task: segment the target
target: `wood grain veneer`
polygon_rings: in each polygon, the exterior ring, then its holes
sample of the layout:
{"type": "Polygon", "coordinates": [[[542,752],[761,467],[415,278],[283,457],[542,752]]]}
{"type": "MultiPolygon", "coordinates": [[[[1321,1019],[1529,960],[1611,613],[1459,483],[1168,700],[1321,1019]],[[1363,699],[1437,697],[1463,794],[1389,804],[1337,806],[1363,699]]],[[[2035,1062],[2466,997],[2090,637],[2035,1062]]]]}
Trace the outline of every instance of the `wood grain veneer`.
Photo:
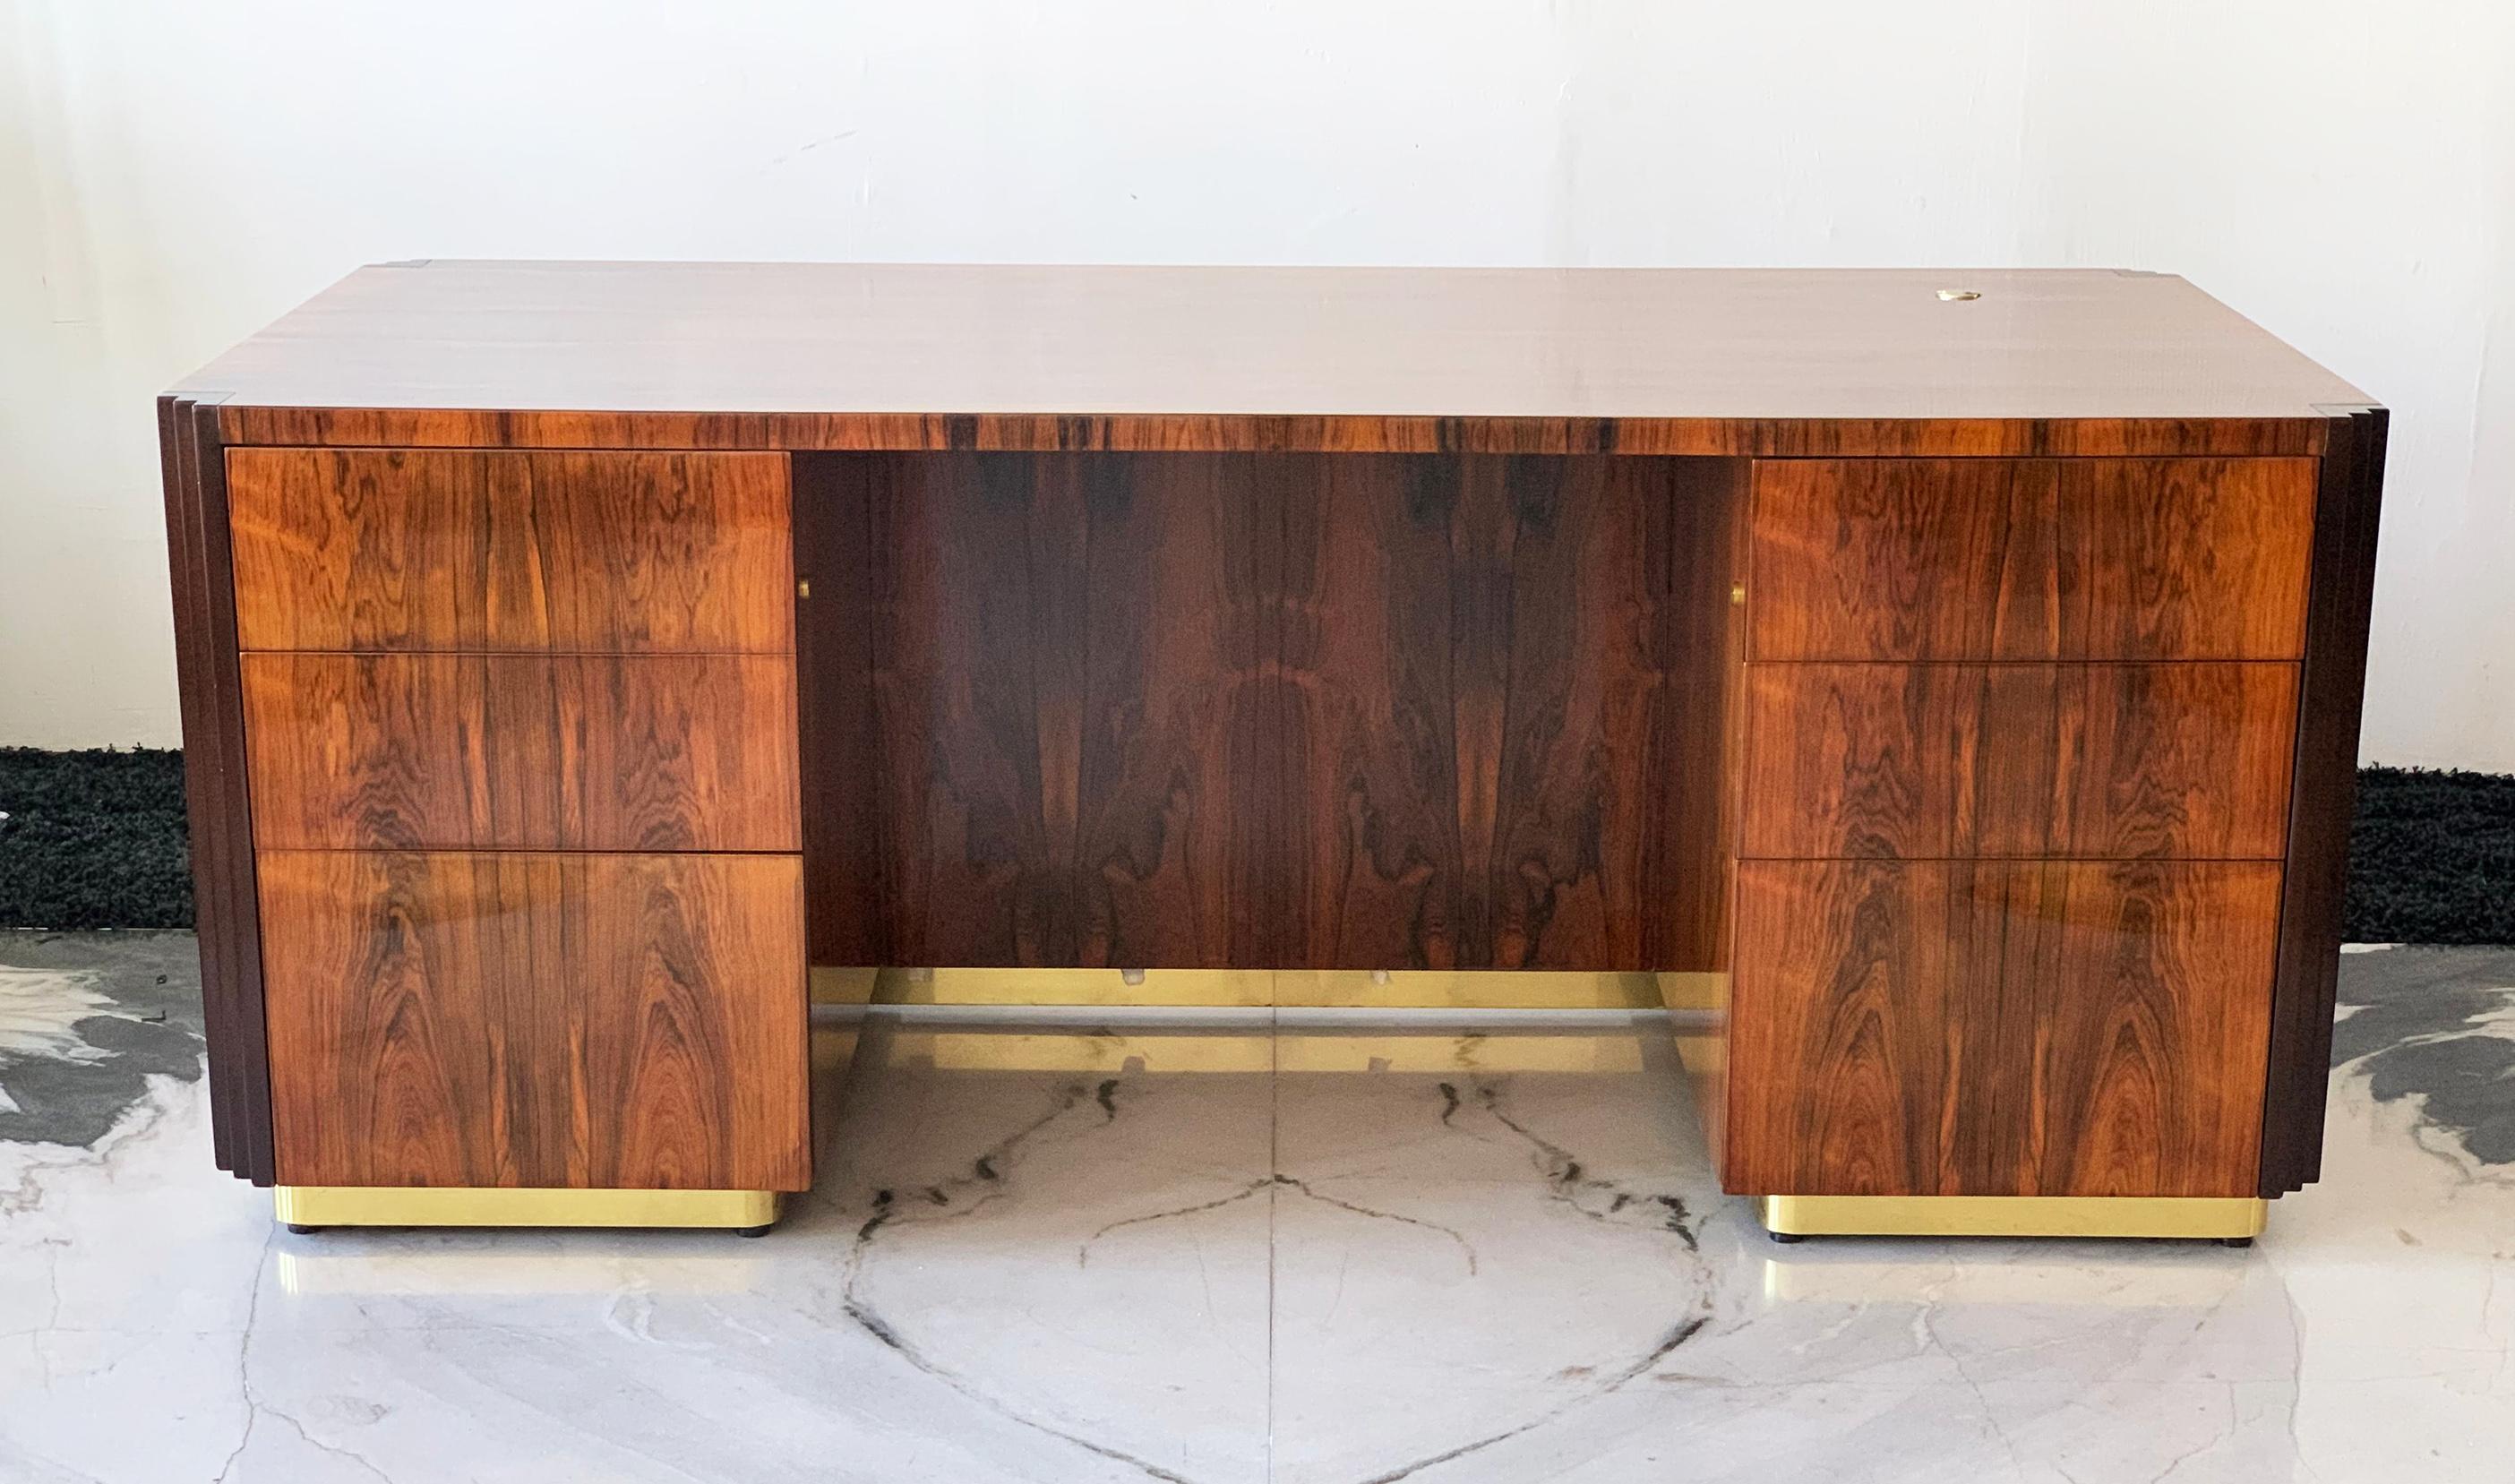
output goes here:
{"type": "MultiPolygon", "coordinates": [[[[2281,858],[2286,852],[2297,698],[2297,667],[2288,663],[2195,663],[2064,667],[2057,672],[2059,756],[2052,833],[2067,844],[2052,853],[2083,857],[2281,858]]],[[[2009,745],[2000,730],[1985,728],[1986,752],[2009,745]]]]}
{"type": "Polygon", "coordinates": [[[1755,660],[2295,659],[2302,653],[2317,462],[2306,459],[2076,459],[2064,460],[1766,460],[1755,464],[1751,556],[1751,653],[1755,660]]]}
{"type": "Polygon", "coordinates": [[[1770,460],[1754,465],[1751,525],[1751,653],[1755,660],[2050,659],[2057,656],[2060,616],[2057,472],[2052,461],[1966,460],[1770,460]]]}
{"type": "Polygon", "coordinates": [[[800,464],[814,506],[799,518],[806,573],[840,573],[805,603],[807,850],[814,865],[815,957],[826,963],[1244,967],[1714,967],[1724,954],[1736,622],[1730,599],[1740,470],[1711,461],[1165,455],[822,456],[800,464]]]}
{"type": "Polygon", "coordinates": [[[214,1154],[220,1167],[260,1185],[272,1182],[273,1163],[260,940],[237,662],[226,467],[213,399],[171,396],[160,398],[159,412],[185,756],[186,801],[200,960],[214,1154]]]}
{"type": "Polygon", "coordinates": [[[2287,663],[2174,663],[2170,664],[1991,665],[1781,664],[1749,666],[1742,855],[1765,857],[1932,858],[1936,857],[2279,858],[2285,853],[2296,700],[2296,666],[2287,663]]]}
{"type": "Polygon", "coordinates": [[[2359,733],[2389,418],[2381,407],[2331,408],[2330,454],[2322,461],[2317,492],[2311,590],[2280,935],[2279,966],[2272,1010],[2272,1044],[2263,1116],[2261,1196],[2276,1197],[2314,1181],[2320,1173],[2351,822],[2357,779],[2359,733]]]}
{"type": "MultiPolygon", "coordinates": [[[[1139,460],[945,456],[844,460],[819,478],[830,509],[805,528],[825,543],[805,558],[836,602],[809,680],[823,715],[863,716],[870,724],[817,729],[807,766],[824,788],[807,825],[807,847],[845,861],[879,900],[848,920],[815,907],[838,963],[1214,967],[1262,959],[1267,917],[1256,907],[1275,781],[1260,759],[1265,658],[1274,622],[1263,598],[1276,553],[1247,462],[1201,456],[1139,460]],[[868,833],[845,841],[823,827],[852,818],[868,833]]],[[[808,624],[822,625],[818,596],[805,604],[808,624]]]]}
{"type": "Polygon", "coordinates": [[[234,449],[227,455],[238,642],[247,650],[792,651],[791,545],[786,459],[774,454],[508,453],[234,449]]]}
{"type": "Polygon", "coordinates": [[[1280,952],[1288,964],[1354,968],[1697,968],[1711,949],[1668,938],[1697,924],[1661,919],[1681,865],[1660,858],[1656,816],[1671,800],[1663,780],[1689,772],[1716,789],[1719,742],[1673,717],[1718,653],[1673,653],[1672,537],[1679,507],[1701,515],[1705,489],[1676,481],[1684,467],[1660,461],[1590,459],[1407,459],[1352,457],[1319,462],[1315,476],[1286,484],[1281,792],[1290,814],[1280,866],[1298,873],[1280,952]]]}
{"type": "Polygon", "coordinates": [[[2094,270],[1765,270],[999,267],[437,262],[366,268],[202,370],[178,391],[228,394],[225,433],[234,442],[483,446],[1065,449],[1705,454],[2316,454],[2326,426],[2318,404],[2365,401],[2360,393],[2177,277],[2094,270]],[[1942,302],[1947,286],[1980,291],[1975,302],[1942,302]]]}
{"type": "Polygon", "coordinates": [[[801,865],[794,856],[265,852],[260,872],[278,1180],[292,1184],[802,1189],[809,1184],[801,865]]]}
{"type": "Polygon", "coordinates": [[[1723,1188],[1744,1193],[2246,1196],[2256,1188],[2259,1108],[2269,1033],[2268,984],[2277,944],[2281,869],[2276,863],[1827,862],[1747,861],[1740,868],[1723,1188]]]}
{"type": "Polygon", "coordinates": [[[2318,465],[2310,459],[2266,460],[2071,460],[2058,464],[2056,490],[2062,527],[2062,656],[2103,659],[2291,659],[2304,654],[2310,555],[2313,543],[2318,465]]]}
{"type": "Polygon", "coordinates": [[[783,655],[514,655],[247,653],[241,665],[255,833],[260,847],[392,849],[482,847],[606,850],[798,851],[799,843],[794,660],[783,655]]]}

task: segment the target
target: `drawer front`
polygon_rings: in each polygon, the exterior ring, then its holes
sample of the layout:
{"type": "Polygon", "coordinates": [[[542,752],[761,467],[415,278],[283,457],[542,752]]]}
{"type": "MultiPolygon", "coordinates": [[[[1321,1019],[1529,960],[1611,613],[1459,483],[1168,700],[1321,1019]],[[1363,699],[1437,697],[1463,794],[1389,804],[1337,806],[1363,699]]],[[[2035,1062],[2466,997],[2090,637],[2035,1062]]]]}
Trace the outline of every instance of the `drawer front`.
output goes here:
{"type": "Polygon", "coordinates": [[[1750,524],[1750,649],[1754,660],[2297,659],[2302,653],[2308,563],[2318,463],[2310,459],[2072,459],[2066,460],[1779,460],[1754,465],[1750,524]]]}
{"type": "Polygon", "coordinates": [[[2153,863],[1747,861],[1740,866],[1723,1168],[1724,1189],[1768,1194],[2003,1194],[2240,1197],[2254,1194],[2281,878],[2277,863],[2153,863]]]}
{"type": "Polygon", "coordinates": [[[244,650],[719,651],[785,653],[793,648],[793,587],[787,458],[780,454],[402,451],[237,448],[227,456],[237,630],[244,650]]]}
{"type": "Polygon", "coordinates": [[[258,861],[277,1179],[295,1184],[802,1190],[808,1182],[805,988],[800,859],[793,856],[269,852],[258,861]]]}
{"type": "Polygon", "coordinates": [[[2275,859],[2285,853],[2298,673],[2289,663],[2187,663],[2183,664],[1984,665],[1790,664],[1750,666],[1741,854],[1748,857],[1914,859],[1956,857],[2275,859]]]}
{"type": "Polygon", "coordinates": [[[263,848],[491,848],[793,851],[800,847],[794,662],[789,656],[374,654],[247,653],[241,664],[255,836],[263,848]]]}

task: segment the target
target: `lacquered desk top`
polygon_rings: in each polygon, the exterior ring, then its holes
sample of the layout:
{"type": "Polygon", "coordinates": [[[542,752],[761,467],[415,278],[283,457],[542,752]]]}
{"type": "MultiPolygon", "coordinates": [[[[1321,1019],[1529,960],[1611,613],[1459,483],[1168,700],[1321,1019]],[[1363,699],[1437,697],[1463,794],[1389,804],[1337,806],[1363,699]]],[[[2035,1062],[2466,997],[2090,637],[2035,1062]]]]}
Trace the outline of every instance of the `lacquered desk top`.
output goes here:
{"type": "Polygon", "coordinates": [[[174,394],[221,403],[227,437],[260,442],[887,448],[930,446],[1609,451],[1678,453],[2317,453],[2327,408],[2369,398],[2179,277],[2110,270],[1558,269],[625,264],[435,261],[363,268],[186,380],[174,394]]]}

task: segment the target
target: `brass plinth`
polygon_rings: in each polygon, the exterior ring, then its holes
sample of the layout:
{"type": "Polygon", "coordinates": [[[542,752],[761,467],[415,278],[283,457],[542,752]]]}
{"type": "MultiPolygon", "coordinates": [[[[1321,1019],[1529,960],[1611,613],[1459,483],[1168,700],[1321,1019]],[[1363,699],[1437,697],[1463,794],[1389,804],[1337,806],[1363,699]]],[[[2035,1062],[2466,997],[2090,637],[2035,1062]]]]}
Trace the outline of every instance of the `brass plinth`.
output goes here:
{"type": "Polygon", "coordinates": [[[2017,1236],[2250,1239],[2265,1229],[2267,1201],[2250,1198],[2084,1197],[2059,1196],[1762,1196],[1759,1215],[1767,1230],[1777,1235],[2017,1236]]]}
{"type": "Polygon", "coordinates": [[[473,1187],[280,1186],[273,1190],[277,1219],[293,1226],[431,1226],[763,1228],[776,1221],[781,1196],[772,1191],[473,1187]]]}

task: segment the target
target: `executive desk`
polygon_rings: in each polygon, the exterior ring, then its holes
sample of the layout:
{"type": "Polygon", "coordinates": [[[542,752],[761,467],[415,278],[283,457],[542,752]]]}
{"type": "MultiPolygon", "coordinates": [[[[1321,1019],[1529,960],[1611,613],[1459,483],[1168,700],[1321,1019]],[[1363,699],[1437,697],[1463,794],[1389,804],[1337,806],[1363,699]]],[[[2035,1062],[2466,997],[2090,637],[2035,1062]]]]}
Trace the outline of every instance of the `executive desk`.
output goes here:
{"type": "Polygon", "coordinates": [[[809,1178],[806,965],[1635,970],[1711,977],[1726,1004],[1708,1105],[1725,1187],[1761,1198],[1776,1232],[1936,1229],[2250,1236],[2269,1198],[2316,1177],[2385,423],[2368,399],[2176,277],[2104,271],[1590,271],[430,263],[365,268],[190,378],[160,402],[218,1157],[302,1221],[608,1221],[758,1226],[809,1178]]]}

